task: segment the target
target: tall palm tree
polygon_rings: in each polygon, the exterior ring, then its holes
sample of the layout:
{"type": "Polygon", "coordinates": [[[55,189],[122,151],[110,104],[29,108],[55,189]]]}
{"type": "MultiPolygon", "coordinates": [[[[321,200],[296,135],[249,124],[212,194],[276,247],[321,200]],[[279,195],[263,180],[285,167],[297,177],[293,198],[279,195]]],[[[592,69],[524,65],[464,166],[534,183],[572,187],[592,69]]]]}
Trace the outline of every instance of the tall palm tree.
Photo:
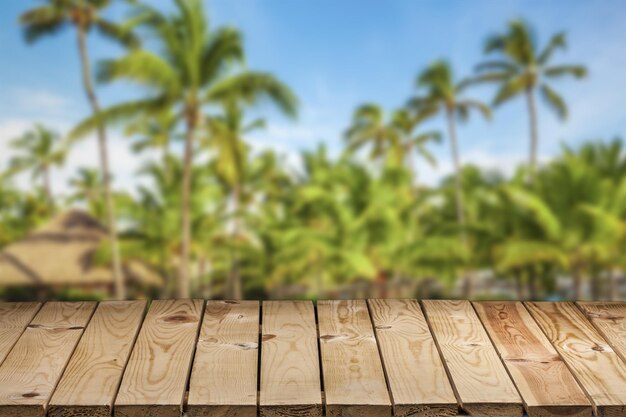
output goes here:
{"type": "Polygon", "coordinates": [[[74,129],[71,136],[80,136],[93,129],[100,121],[117,122],[142,115],[161,112],[167,109],[174,108],[185,130],[181,200],[181,258],[179,271],[178,296],[189,297],[189,265],[191,237],[190,208],[190,186],[192,178],[192,168],[198,134],[207,132],[201,128],[211,117],[205,112],[209,106],[221,103],[226,98],[236,97],[237,101],[251,104],[266,97],[287,115],[296,115],[297,100],[289,88],[269,73],[255,72],[244,70],[234,71],[232,67],[244,61],[244,52],[241,35],[237,30],[230,28],[210,30],[202,2],[198,0],[176,0],[176,13],[167,16],[146,5],[138,6],[136,19],[148,31],[159,46],[158,53],[145,50],[135,50],[119,59],[103,62],[98,75],[102,81],[109,81],[123,79],[148,87],[153,93],[147,98],[116,105],[103,111],[100,118],[96,117],[84,121],[74,129]]]}
{"type": "Polygon", "coordinates": [[[406,109],[400,109],[393,112],[387,120],[381,107],[372,103],[360,105],[354,112],[352,123],[345,133],[345,137],[349,152],[356,151],[365,146],[370,146],[370,159],[377,160],[386,159],[400,166],[405,166],[413,173],[414,179],[417,175],[414,160],[414,153],[416,152],[434,166],[436,162],[433,156],[426,147],[429,142],[441,140],[438,132],[431,131],[427,132],[414,132],[422,120],[420,115],[414,116],[406,109]]]}
{"type": "Polygon", "coordinates": [[[14,157],[10,161],[9,171],[13,173],[21,172],[27,170],[32,171],[33,178],[41,177],[46,198],[50,207],[54,207],[54,199],[51,184],[50,171],[53,166],[60,166],[64,163],[67,153],[67,149],[58,133],[42,125],[38,124],[11,143],[11,147],[20,153],[14,157]]]}
{"type": "Polygon", "coordinates": [[[378,105],[371,103],[360,105],[354,112],[351,125],[345,133],[345,137],[347,144],[347,149],[349,152],[356,151],[366,146],[370,148],[369,158],[375,160],[379,160],[385,158],[393,144],[399,141],[398,133],[389,122],[385,119],[384,110],[378,105]]]}
{"type": "Polygon", "coordinates": [[[547,45],[540,49],[531,27],[522,20],[512,20],[508,25],[506,32],[493,35],[488,38],[485,44],[484,50],[486,54],[497,53],[500,59],[483,62],[477,66],[477,71],[481,74],[475,79],[479,81],[499,83],[500,87],[493,101],[493,106],[498,106],[518,95],[525,95],[528,109],[530,130],[530,141],[528,182],[532,183],[536,169],[539,137],[538,132],[538,119],[536,105],[536,91],[538,90],[548,107],[554,111],[559,118],[563,120],[567,118],[568,110],[564,99],[549,85],[549,81],[567,76],[571,76],[578,79],[585,77],[587,73],[586,67],[579,65],[551,64],[551,59],[555,51],[566,48],[566,34],[562,32],[553,35],[547,45]]]}
{"type": "Polygon", "coordinates": [[[246,165],[249,148],[244,139],[244,135],[265,126],[265,121],[261,119],[256,119],[249,122],[245,121],[243,109],[233,100],[226,100],[223,104],[223,114],[209,120],[208,127],[209,131],[205,145],[209,148],[216,151],[217,156],[213,163],[216,172],[230,197],[231,204],[230,219],[232,228],[230,233],[233,243],[231,268],[228,285],[231,298],[238,299],[242,298],[243,290],[237,250],[237,245],[242,227],[242,217],[241,212],[246,174],[246,165]]]}
{"type": "Polygon", "coordinates": [[[441,134],[437,131],[416,131],[423,120],[422,114],[412,115],[408,109],[401,109],[394,112],[392,115],[391,125],[399,132],[400,138],[395,150],[396,158],[401,164],[406,164],[408,169],[412,172],[414,183],[417,177],[417,171],[415,157],[416,153],[428,162],[433,168],[437,165],[437,161],[427,147],[431,142],[441,142],[441,134]]]}
{"type": "Polygon", "coordinates": [[[451,148],[453,165],[455,174],[455,187],[456,215],[459,225],[463,228],[465,224],[461,178],[460,173],[461,165],[456,128],[456,120],[466,121],[471,110],[477,110],[488,120],[491,116],[491,112],[488,106],[478,100],[465,98],[461,95],[469,83],[465,81],[456,81],[451,67],[446,61],[438,60],[431,64],[418,75],[416,84],[419,89],[423,89],[425,93],[411,99],[409,105],[418,111],[422,118],[427,118],[442,113],[445,117],[448,128],[448,136],[451,148]]]}
{"type": "Polygon", "coordinates": [[[104,209],[102,189],[102,181],[100,177],[100,173],[97,169],[81,167],[77,171],[76,175],[69,180],[69,184],[73,191],[68,199],[68,203],[81,202],[85,202],[90,210],[95,216],[100,217],[104,214],[105,209],[104,209]]]}
{"type": "MultiPolygon", "coordinates": [[[[94,116],[100,114],[100,105],[96,95],[92,79],[91,67],[87,45],[87,35],[94,29],[104,36],[126,46],[135,46],[137,41],[133,34],[123,26],[104,18],[103,11],[111,4],[112,0],[46,0],[43,4],[31,9],[20,16],[20,21],[23,26],[26,40],[30,43],[38,40],[44,36],[55,34],[68,27],[73,26],[76,31],[77,41],[81,64],[83,86],[94,116]]],[[[109,166],[106,131],[103,123],[97,123],[97,133],[103,185],[107,210],[107,220],[111,245],[116,298],[122,299],[126,297],[119,253],[114,205],[111,190],[111,179],[109,166]]]]}

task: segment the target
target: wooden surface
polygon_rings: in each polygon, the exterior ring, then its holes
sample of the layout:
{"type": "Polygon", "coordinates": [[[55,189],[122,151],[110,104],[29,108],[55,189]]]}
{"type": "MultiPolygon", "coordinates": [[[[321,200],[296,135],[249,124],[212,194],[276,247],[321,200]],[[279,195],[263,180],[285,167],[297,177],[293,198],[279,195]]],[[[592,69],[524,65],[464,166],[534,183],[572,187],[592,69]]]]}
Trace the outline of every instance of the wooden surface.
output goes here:
{"type": "Polygon", "coordinates": [[[626,417],[625,305],[621,302],[551,303],[388,300],[300,301],[211,301],[193,300],[159,300],[148,305],[145,301],[101,302],[0,303],[0,417],[130,417],[243,417],[341,417],[453,417],[461,410],[473,416],[520,417],[524,411],[531,417],[592,417],[626,417]]]}
{"type": "Polygon", "coordinates": [[[262,307],[262,337],[260,388],[260,416],[322,416],[321,386],[319,366],[319,359],[314,304],[310,301],[264,301],[262,307]]]}
{"type": "Polygon", "coordinates": [[[478,317],[469,301],[423,301],[426,315],[436,341],[446,364],[454,388],[463,408],[473,416],[505,416],[516,417],[524,415],[520,396],[508,375],[478,317]]]}
{"type": "Polygon", "coordinates": [[[2,363],[27,326],[41,307],[41,303],[31,302],[20,302],[10,303],[0,302],[0,365],[2,363]]]}
{"type": "Polygon", "coordinates": [[[207,301],[200,335],[197,346],[190,383],[187,411],[190,417],[210,416],[221,417],[255,417],[257,413],[257,369],[258,363],[259,313],[260,305],[258,301],[207,301]]]}
{"type": "Polygon", "coordinates": [[[13,347],[0,368],[0,416],[20,417],[43,416],[49,400],[83,332],[96,306],[95,302],[78,302],[74,303],[50,302],[42,307],[13,347]]]}
{"type": "Polygon", "coordinates": [[[165,417],[181,415],[188,377],[197,339],[200,321],[204,304],[202,300],[156,300],[151,304],[127,365],[115,404],[115,414],[119,416],[140,417],[165,417]]]}
{"type": "Polygon", "coordinates": [[[457,416],[458,405],[439,354],[419,304],[414,300],[369,300],[368,304],[387,378],[392,399],[395,416],[457,416]]]}
{"type": "Polygon", "coordinates": [[[621,358],[626,362],[626,303],[622,302],[577,302],[579,307],[608,343],[621,358]]]}
{"type": "Polygon", "coordinates": [[[565,415],[575,417],[589,417],[592,411],[591,404],[563,361],[521,302],[479,302],[473,304],[491,339],[517,388],[523,400],[527,412],[530,417],[556,417],[565,415]]]}
{"type": "Polygon", "coordinates": [[[345,301],[332,301],[318,301],[318,311],[321,357],[326,404],[326,414],[330,417],[340,416],[345,417],[382,417],[391,415],[391,404],[381,361],[365,300],[345,301]]]}
{"type": "Polygon", "coordinates": [[[596,415],[602,417],[614,417],[626,415],[626,365],[606,342],[591,323],[587,320],[582,312],[571,302],[556,303],[548,302],[530,302],[526,304],[535,319],[588,395],[596,409],[596,415]]]}
{"type": "Polygon", "coordinates": [[[76,349],[60,381],[50,402],[48,413],[49,417],[111,416],[113,403],[118,390],[126,364],[143,318],[146,305],[146,301],[107,301],[99,304],[76,349]]]}

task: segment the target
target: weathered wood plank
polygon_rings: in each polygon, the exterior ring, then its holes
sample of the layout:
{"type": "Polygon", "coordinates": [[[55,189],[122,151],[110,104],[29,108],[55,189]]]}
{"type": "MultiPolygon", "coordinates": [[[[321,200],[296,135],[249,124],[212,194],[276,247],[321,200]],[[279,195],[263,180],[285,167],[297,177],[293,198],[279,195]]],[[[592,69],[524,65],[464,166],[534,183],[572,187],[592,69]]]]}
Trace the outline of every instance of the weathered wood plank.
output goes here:
{"type": "Polygon", "coordinates": [[[473,304],[493,343],[520,393],[528,415],[532,417],[557,417],[565,415],[575,417],[590,417],[592,412],[591,404],[561,358],[521,302],[474,302],[473,304]]]}
{"type": "Polygon", "coordinates": [[[4,360],[27,326],[41,307],[41,303],[31,302],[0,302],[0,365],[4,360]]]}
{"type": "Polygon", "coordinates": [[[115,416],[120,417],[168,417],[181,415],[189,372],[198,334],[203,305],[203,300],[157,300],[152,302],[141,329],[127,365],[115,404],[115,416]]]}
{"type": "Polygon", "coordinates": [[[113,402],[122,378],[122,375],[141,324],[147,301],[106,301],[99,304],[76,349],[50,401],[47,414],[51,417],[80,417],[85,416],[104,417],[112,415],[113,402]]]}
{"type": "Polygon", "coordinates": [[[329,300],[317,302],[321,356],[327,417],[382,417],[391,415],[391,403],[386,384],[384,373],[365,300],[329,300]]]}
{"type": "Polygon", "coordinates": [[[626,303],[617,301],[615,302],[579,302],[577,303],[587,317],[618,355],[626,362],[626,303]]]}
{"type": "Polygon", "coordinates": [[[30,417],[45,415],[47,404],[93,312],[96,306],[96,302],[48,302],[40,310],[23,333],[0,367],[0,417],[30,417]]]}
{"type": "Polygon", "coordinates": [[[419,304],[414,300],[396,300],[370,299],[368,304],[391,394],[395,416],[406,417],[457,416],[458,405],[436,346],[419,304]]]}
{"type": "Polygon", "coordinates": [[[626,415],[626,365],[600,335],[590,322],[586,320],[582,312],[571,302],[527,302],[525,304],[547,337],[569,367],[571,371],[592,401],[597,417],[614,417],[626,415]]]}
{"type": "Polygon", "coordinates": [[[311,301],[264,301],[262,307],[262,337],[260,381],[260,396],[259,403],[261,416],[268,417],[291,416],[322,416],[321,386],[318,349],[314,307],[311,301]]]}
{"type": "Polygon", "coordinates": [[[187,413],[190,417],[212,416],[217,417],[257,417],[257,383],[258,361],[259,317],[260,305],[258,301],[207,301],[199,340],[197,345],[190,383],[187,413]]]}
{"type": "Polygon", "coordinates": [[[478,317],[468,301],[423,301],[425,313],[435,339],[439,347],[455,390],[463,408],[470,414],[477,417],[488,416],[506,416],[513,417],[523,415],[522,401],[514,385],[508,375],[478,317]]]}

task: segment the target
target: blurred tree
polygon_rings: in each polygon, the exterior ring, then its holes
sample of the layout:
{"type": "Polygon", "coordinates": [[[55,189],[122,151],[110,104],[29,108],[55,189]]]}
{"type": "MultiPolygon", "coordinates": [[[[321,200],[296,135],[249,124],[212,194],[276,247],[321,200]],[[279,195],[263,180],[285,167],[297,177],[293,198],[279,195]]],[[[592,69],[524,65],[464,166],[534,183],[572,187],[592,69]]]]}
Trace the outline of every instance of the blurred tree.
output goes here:
{"type": "MultiPolygon", "coordinates": [[[[28,43],[39,40],[42,36],[53,35],[70,26],[74,27],[76,31],[83,81],[83,86],[94,115],[98,116],[100,112],[100,105],[95,92],[92,79],[91,67],[87,45],[87,35],[95,28],[101,35],[125,46],[133,47],[137,45],[137,39],[130,30],[126,27],[104,18],[103,13],[111,4],[111,0],[82,0],[78,1],[56,0],[46,0],[44,4],[31,9],[20,16],[20,22],[24,29],[24,35],[28,43]]],[[[112,195],[106,132],[104,124],[99,121],[96,126],[107,213],[107,220],[113,257],[113,270],[115,286],[116,298],[121,299],[126,298],[118,246],[114,204],[112,195]]]]}
{"type": "Polygon", "coordinates": [[[244,57],[241,35],[236,29],[225,28],[210,32],[202,1],[196,0],[176,0],[176,14],[166,15],[145,4],[137,6],[135,21],[148,30],[154,41],[159,44],[159,55],[146,50],[136,50],[119,59],[103,62],[99,69],[99,78],[103,81],[125,79],[148,87],[154,94],[147,98],[116,105],[104,110],[100,116],[85,120],[73,130],[72,136],[82,136],[102,121],[113,122],[165,111],[173,108],[185,126],[185,137],[181,199],[181,255],[178,296],[188,298],[190,291],[189,268],[191,247],[190,186],[192,179],[192,168],[198,129],[210,116],[202,113],[209,104],[219,104],[226,98],[252,104],[262,98],[267,98],[286,114],[295,115],[297,102],[289,88],[270,74],[244,70],[232,72],[233,64],[242,64],[244,57]]]}
{"type": "Polygon", "coordinates": [[[474,80],[485,82],[494,82],[501,85],[493,101],[493,105],[497,106],[520,94],[525,94],[528,107],[530,130],[530,144],[528,182],[532,183],[536,171],[539,136],[535,97],[537,88],[545,102],[556,114],[562,120],[567,118],[568,113],[565,101],[547,82],[567,75],[582,79],[587,73],[586,67],[579,65],[551,65],[550,61],[555,51],[566,47],[566,36],[564,32],[554,35],[543,49],[539,50],[536,38],[531,27],[522,20],[514,20],[509,23],[506,32],[490,36],[487,40],[484,47],[485,53],[498,53],[502,59],[483,62],[476,67],[481,74],[474,80]]]}
{"type": "Polygon", "coordinates": [[[417,96],[411,99],[409,105],[414,108],[424,119],[442,112],[446,119],[448,127],[448,138],[450,142],[455,177],[456,209],[457,220],[463,229],[465,223],[462,189],[460,174],[461,166],[456,129],[456,120],[467,121],[470,110],[477,110],[488,120],[491,116],[491,111],[486,105],[479,101],[460,97],[469,83],[465,81],[455,82],[450,65],[444,61],[435,61],[418,75],[416,83],[417,87],[425,90],[425,94],[417,96]]]}
{"type": "Polygon", "coordinates": [[[42,125],[37,124],[30,130],[11,142],[11,147],[19,154],[11,159],[9,163],[9,173],[16,173],[26,171],[32,171],[33,180],[41,176],[43,189],[49,206],[54,210],[55,204],[51,184],[50,169],[55,166],[60,166],[64,163],[67,153],[67,147],[62,141],[58,133],[42,125]]]}

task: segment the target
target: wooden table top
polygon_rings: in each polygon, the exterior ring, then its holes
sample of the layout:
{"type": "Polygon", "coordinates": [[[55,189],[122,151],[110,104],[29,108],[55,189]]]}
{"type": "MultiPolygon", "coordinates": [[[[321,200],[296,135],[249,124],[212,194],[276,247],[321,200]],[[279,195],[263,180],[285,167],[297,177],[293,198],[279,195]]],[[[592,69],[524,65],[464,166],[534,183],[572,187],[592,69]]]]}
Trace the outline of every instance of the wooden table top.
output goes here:
{"type": "Polygon", "coordinates": [[[0,416],[74,416],[167,417],[171,416],[262,417],[302,417],[327,415],[334,417],[455,416],[462,412],[475,416],[519,417],[582,416],[612,417],[626,416],[626,302],[497,302],[384,300],[262,301],[155,300],[150,303],[139,301],[0,303],[0,416]]]}

